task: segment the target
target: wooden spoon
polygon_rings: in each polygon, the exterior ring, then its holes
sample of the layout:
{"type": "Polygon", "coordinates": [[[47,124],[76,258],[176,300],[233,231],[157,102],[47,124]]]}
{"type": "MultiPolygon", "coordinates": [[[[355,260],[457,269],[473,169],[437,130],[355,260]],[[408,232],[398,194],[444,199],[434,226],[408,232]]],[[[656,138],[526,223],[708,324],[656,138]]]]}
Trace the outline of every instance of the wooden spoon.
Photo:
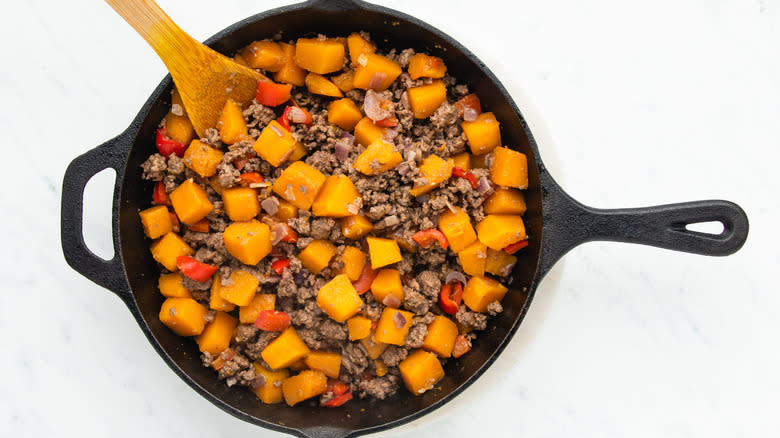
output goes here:
{"type": "Polygon", "coordinates": [[[167,67],[178,90],[186,110],[195,130],[200,137],[204,137],[206,129],[215,128],[225,103],[229,97],[244,107],[256,96],[258,80],[270,80],[255,70],[241,65],[195,40],[174,23],[166,13],[152,0],[104,0],[148,42],[167,67]]]}

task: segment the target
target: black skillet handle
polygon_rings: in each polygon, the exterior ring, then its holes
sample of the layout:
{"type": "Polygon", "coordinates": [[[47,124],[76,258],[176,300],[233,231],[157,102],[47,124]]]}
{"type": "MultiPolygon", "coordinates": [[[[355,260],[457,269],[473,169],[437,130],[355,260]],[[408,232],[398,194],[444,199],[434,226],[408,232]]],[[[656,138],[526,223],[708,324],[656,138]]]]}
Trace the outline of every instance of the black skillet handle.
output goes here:
{"type": "Polygon", "coordinates": [[[540,269],[542,275],[548,271],[554,263],[570,250],[581,243],[599,240],[644,244],[667,249],[712,256],[724,256],[732,254],[741,248],[747,238],[749,226],[746,214],[738,205],[728,201],[718,200],[698,201],[641,208],[607,210],[588,207],[571,198],[552,178],[546,170],[540,173],[544,194],[543,210],[544,218],[544,231],[540,269]],[[719,235],[686,230],[687,225],[713,221],[720,222],[724,229],[719,235]]]}
{"type": "Polygon", "coordinates": [[[114,292],[125,302],[130,295],[120,256],[116,220],[112,226],[114,257],[109,260],[102,259],[89,250],[84,241],[82,229],[83,225],[83,197],[85,185],[97,173],[108,168],[116,169],[117,177],[114,187],[113,218],[117,217],[118,208],[119,184],[123,172],[125,157],[131,141],[130,137],[126,132],[87,152],[73,160],[67,169],[64,176],[61,203],[61,244],[66,261],[75,270],[94,282],[114,292]]]}

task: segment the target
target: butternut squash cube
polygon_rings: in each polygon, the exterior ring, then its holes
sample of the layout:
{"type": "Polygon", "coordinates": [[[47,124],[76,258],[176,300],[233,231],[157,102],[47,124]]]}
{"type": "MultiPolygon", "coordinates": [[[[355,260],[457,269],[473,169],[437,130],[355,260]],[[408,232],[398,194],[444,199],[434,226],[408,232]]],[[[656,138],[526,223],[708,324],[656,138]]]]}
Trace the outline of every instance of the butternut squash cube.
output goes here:
{"type": "Polygon", "coordinates": [[[354,76],[353,83],[356,88],[369,89],[380,91],[387,89],[402,72],[401,67],[394,61],[386,57],[372,53],[364,53],[357,57],[357,64],[354,76]]]}
{"type": "Polygon", "coordinates": [[[379,360],[375,360],[374,363],[377,377],[382,377],[388,373],[388,368],[386,364],[383,361],[379,360]]]}
{"type": "Polygon", "coordinates": [[[498,187],[493,194],[486,199],[483,206],[485,214],[500,214],[523,215],[526,210],[526,203],[522,192],[513,188],[498,187]]]}
{"type": "Polygon", "coordinates": [[[391,239],[368,237],[366,239],[369,249],[369,253],[372,269],[376,269],[398,262],[402,260],[400,249],[396,241],[391,239]]]}
{"type": "Polygon", "coordinates": [[[183,161],[186,166],[202,177],[207,178],[215,174],[218,165],[221,161],[223,156],[223,152],[217,149],[211,147],[203,143],[196,139],[192,141],[186,150],[183,157],[183,161]]]}
{"type": "Polygon", "coordinates": [[[281,42],[279,44],[284,54],[284,62],[281,68],[274,75],[274,81],[282,83],[292,84],[296,86],[303,86],[305,81],[306,71],[298,66],[295,62],[295,55],[296,49],[294,45],[281,42]]]}
{"type": "Polygon", "coordinates": [[[506,293],[508,289],[500,283],[492,278],[482,277],[472,277],[468,282],[463,293],[463,301],[469,309],[475,312],[486,312],[488,304],[494,301],[501,301],[506,293]]]}
{"type": "Polygon", "coordinates": [[[434,321],[428,325],[428,331],[424,339],[422,348],[426,350],[434,353],[443,358],[449,358],[454,348],[455,339],[459,333],[457,325],[448,317],[439,315],[435,317],[434,321]]]}
{"type": "Polygon", "coordinates": [[[436,355],[432,353],[421,350],[417,350],[411,354],[399,364],[399,369],[403,380],[408,390],[415,395],[420,395],[428,390],[432,389],[435,384],[444,377],[444,371],[436,355]]]}
{"type": "Polygon", "coordinates": [[[208,179],[208,183],[211,188],[218,194],[221,195],[223,189],[219,181],[218,177],[215,175],[208,179]]]}
{"type": "Polygon", "coordinates": [[[212,281],[209,302],[209,308],[217,311],[232,312],[235,308],[236,305],[222,298],[221,291],[222,287],[220,275],[218,271],[214,276],[212,281]]]}
{"type": "Polygon", "coordinates": [[[350,341],[362,340],[370,336],[371,334],[372,321],[370,319],[360,316],[355,316],[347,320],[347,327],[350,341]]]}
{"type": "Polygon", "coordinates": [[[337,126],[346,131],[352,131],[358,123],[363,117],[362,113],[353,100],[349,98],[343,98],[330,103],[328,107],[328,121],[329,123],[337,126]]]}
{"type": "Polygon", "coordinates": [[[259,286],[259,280],[252,274],[244,270],[239,269],[232,272],[229,278],[231,284],[226,286],[222,284],[219,290],[220,296],[225,300],[233,304],[240,306],[246,306],[250,304],[259,286]]]}
{"type": "Polygon", "coordinates": [[[271,41],[255,41],[247,46],[239,53],[246,62],[249,67],[256,69],[260,69],[272,72],[278,72],[283,66],[285,62],[285,54],[282,48],[278,43],[271,41]]]}
{"type": "Polygon", "coordinates": [[[239,222],[248,221],[257,216],[260,212],[260,203],[255,189],[247,187],[224,188],[221,195],[225,212],[231,220],[239,222]]]}
{"type": "Polygon", "coordinates": [[[447,237],[451,250],[457,253],[465,249],[477,240],[477,236],[471,224],[470,217],[462,208],[455,207],[456,213],[446,209],[438,218],[438,228],[447,237]]]}
{"type": "Polygon", "coordinates": [[[293,406],[301,401],[323,394],[326,390],[327,386],[327,378],[325,374],[320,371],[310,370],[304,370],[297,375],[283,380],[282,385],[282,389],[285,401],[289,406],[293,406]]]}
{"type": "Polygon", "coordinates": [[[261,357],[272,369],[277,370],[287,367],[293,363],[303,358],[311,352],[306,344],[302,341],[293,327],[289,327],[261,351],[261,357]]]}
{"type": "MultiPolygon", "coordinates": [[[[165,118],[165,125],[167,132],[169,138],[184,145],[189,145],[195,136],[194,128],[186,113],[179,115],[169,112],[165,118]]],[[[183,105],[179,104],[182,109],[183,109],[183,105]]]]}
{"type": "Polygon", "coordinates": [[[321,75],[337,71],[342,69],[344,63],[345,49],[344,45],[337,41],[329,40],[298,38],[295,49],[295,61],[298,66],[304,69],[321,75]]]}
{"type": "Polygon", "coordinates": [[[345,93],[355,88],[353,81],[354,79],[354,72],[352,69],[341,74],[331,77],[332,82],[343,92],[345,93]]]}
{"type": "Polygon", "coordinates": [[[291,163],[292,162],[297,161],[303,158],[307,154],[307,150],[305,148],[302,143],[296,141],[293,151],[288,158],[287,161],[291,163]]]}
{"type": "Polygon", "coordinates": [[[293,371],[302,371],[308,369],[308,367],[305,362],[304,359],[301,359],[288,366],[290,367],[288,368],[293,371]]]}
{"type": "Polygon", "coordinates": [[[183,280],[181,274],[176,272],[161,275],[158,282],[158,286],[161,294],[167,298],[192,298],[191,291],[187,289],[183,286],[183,280]]]}
{"type": "Polygon", "coordinates": [[[340,274],[335,277],[318,291],[317,298],[317,303],[321,310],[322,310],[337,322],[342,323],[357,313],[363,302],[346,275],[340,274]]]}
{"type": "Polygon", "coordinates": [[[401,346],[405,345],[405,340],[412,325],[413,313],[389,307],[385,307],[379,320],[374,336],[376,340],[383,343],[401,346]],[[403,318],[403,325],[399,328],[398,326],[403,318]]]}
{"type": "Polygon", "coordinates": [[[374,54],[377,48],[370,42],[357,33],[352,33],[347,38],[347,45],[352,66],[356,66],[358,58],[363,54],[374,54]]]}
{"type": "Polygon", "coordinates": [[[467,152],[463,152],[452,157],[453,161],[453,165],[467,171],[471,170],[471,155],[467,152]]]}
{"type": "Polygon", "coordinates": [[[355,169],[366,175],[375,175],[395,168],[403,159],[402,155],[398,152],[394,150],[394,146],[381,140],[372,143],[357,157],[353,165],[355,169]]]}
{"type": "Polygon", "coordinates": [[[443,78],[447,70],[446,66],[441,58],[436,57],[421,53],[416,53],[409,61],[408,71],[411,79],[414,80],[424,77],[433,78],[443,78]]]}
{"type": "Polygon", "coordinates": [[[167,298],[163,303],[159,315],[159,320],[179,336],[193,336],[198,335],[203,332],[206,323],[204,319],[208,310],[192,298],[167,298]]]}
{"type": "Polygon", "coordinates": [[[281,174],[273,185],[273,191],[278,195],[300,209],[308,210],[311,206],[318,193],[327,178],[316,169],[301,161],[297,161],[290,164],[281,174]]]}
{"type": "Polygon", "coordinates": [[[498,147],[493,152],[494,159],[490,169],[490,177],[493,182],[501,186],[518,188],[519,189],[524,189],[528,187],[528,179],[527,158],[525,154],[513,150],[505,147],[498,147]]]}
{"type": "Polygon", "coordinates": [[[326,180],[319,192],[312,206],[312,213],[317,216],[326,217],[345,217],[350,216],[359,211],[361,195],[357,190],[349,177],[345,175],[330,175],[326,180]]]}
{"type": "Polygon", "coordinates": [[[386,349],[388,344],[380,342],[376,340],[373,334],[369,336],[360,340],[361,345],[362,345],[371,359],[377,359],[386,349]]]}
{"type": "Polygon", "coordinates": [[[274,119],[261,131],[261,133],[253,146],[253,150],[264,160],[273,166],[277,167],[286,162],[294,151],[297,142],[293,137],[291,132],[286,129],[274,119]]]}
{"type": "Polygon", "coordinates": [[[309,369],[321,371],[325,375],[334,379],[338,379],[341,365],[341,354],[332,352],[318,351],[313,351],[306,356],[304,360],[309,369]]]}
{"type": "Polygon", "coordinates": [[[257,363],[253,364],[256,375],[262,375],[264,378],[265,384],[252,390],[263,403],[270,404],[280,403],[283,401],[282,382],[285,379],[289,378],[289,372],[286,368],[276,371],[268,369],[257,363]]]}
{"type": "Polygon", "coordinates": [[[469,122],[463,121],[461,126],[466,136],[472,154],[477,155],[487,154],[496,147],[501,145],[500,125],[492,112],[486,112],[480,114],[475,121],[469,122]]]}
{"type": "Polygon", "coordinates": [[[206,325],[202,333],[195,338],[201,352],[207,352],[213,355],[217,355],[229,347],[234,329],[238,326],[238,321],[232,316],[224,312],[216,312],[214,319],[206,325]]]}
{"type": "Polygon", "coordinates": [[[364,216],[358,215],[348,217],[341,219],[341,230],[343,235],[348,239],[357,240],[363,237],[371,231],[373,230],[373,224],[364,216]]]}
{"type": "Polygon", "coordinates": [[[411,196],[418,196],[432,190],[451,177],[454,164],[452,159],[445,160],[436,155],[430,155],[424,159],[419,168],[421,176],[427,180],[427,183],[422,185],[415,185],[410,191],[411,196]]]}
{"type": "Polygon", "coordinates": [[[488,215],[476,225],[476,229],[479,240],[489,247],[495,250],[501,250],[507,246],[526,239],[526,234],[524,224],[521,216],[513,215],[488,215]]]}
{"type": "Polygon", "coordinates": [[[248,324],[254,323],[261,312],[265,310],[275,310],[275,301],[276,295],[272,294],[256,294],[248,304],[239,308],[239,320],[241,323],[248,324]]]}
{"type": "Polygon", "coordinates": [[[332,97],[343,97],[343,94],[339,88],[335,84],[325,77],[319,74],[313,73],[309,73],[305,78],[305,84],[309,92],[313,94],[317,94],[332,97]]]}
{"type": "Polygon", "coordinates": [[[253,219],[247,222],[236,222],[228,225],[223,233],[223,238],[226,249],[231,255],[243,263],[249,265],[255,265],[262,259],[271,252],[272,247],[270,233],[270,228],[265,224],[253,219]]]}
{"type": "Polygon", "coordinates": [[[284,222],[292,218],[296,218],[298,215],[298,208],[290,203],[282,199],[280,199],[277,213],[273,216],[277,219],[284,222]]]}
{"type": "Polygon", "coordinates": [[[327,267],[330,261],[337,251],[335,246],[326,240],[314,240],[299,253],[298,257],[306,269],[315,274],[319,274],[323,269],[327,267]]]}
{"type": "Polygon", "coordinates": [[[139,214],[145,234],[151,239],[155,239],[166,234],[171,231],[173,227],[169,210],[164,205],[160,205],[143,210],[139,214]]]}
{"type": "Polygon", "coordinates": [[[446,102],[446,87],[441,80],[436,80],[430,84],[407,89],[408,97],[415,119],[424,119],[429,117],[442,103],[446,102]]]}
{"type": "Polygon", "coordinates": [[[222,142],[231,145],[247,137],[248,133],[246,124],[242,114],[242,110],[240,105],[231,99],[228,99],[217,122],[217,128],[220,134],[220,138],[222,142]]]}
{"type": "Polygon", "coordinates": [[[488,167],[486,163],[486,158],[489,156],[486,154],[484,155],[471,155],[471,165],[472,169],[487,169],[488,167]]]}
{"type": "Polygon", "coordinates": [[[477,240],[477,241],[458,253],[458,257],[464,273],[470,276],[484,276],[486,262],[487,260],[487,246],[477,240]]]}
{"type": "MultiPolygon", "coordinates": [[[[370,287],[372,294],[377,302],[382,303],[388,295],[394,295],[398,300],[399,304],[403,302],[404,296],[399,270],[393,269],[382,269],[377,274],[370,287]]],[[[398,306],[390,306],[394,308],[398,306]]]]}
{"type": "Polygon", "coordinates": [[[358,280],[362,272],[366,262],[366,254],[359,249],[351,246],[347,246],[342,253],[341,259],[343,266],[339,273],[340,274],[346,274],[350,281],[354,282],[358,280]]]}
{"type": "Polygon", "coordinates": [[[502,250],[495,250],[488,247],[485,269],[486,272],[500,276],[508,276],[518,259],[515,256],[508,254],[502,250]]]}
{"type": "Polygon", "coordinates": [[[387,129],[376,125],[369,117],[364,117],[358,121],[354,128],[354,132],[355,140],[359,145],[366,146],[379,141],[383,141],[387,129]]]}
{"type": "Polygon", "coordinates": [[[188,179],[171,192],[169,195],[173,208],[180,221],[188,225],[192,225],[204,218],[212,211],[213,205],[209,200],[205,190],[193,181],[193,179],[188,179]]]}
{"type": "Polygon", "coordinates": [[[175,233],[169,232],[160,239],[152,244],[150,248],[153,258],[162,265],[169,271],[174,272],[178,270],[176,260],[179,256],[186,255],[192,255],[195,251],[179,236],[175,233]]]}

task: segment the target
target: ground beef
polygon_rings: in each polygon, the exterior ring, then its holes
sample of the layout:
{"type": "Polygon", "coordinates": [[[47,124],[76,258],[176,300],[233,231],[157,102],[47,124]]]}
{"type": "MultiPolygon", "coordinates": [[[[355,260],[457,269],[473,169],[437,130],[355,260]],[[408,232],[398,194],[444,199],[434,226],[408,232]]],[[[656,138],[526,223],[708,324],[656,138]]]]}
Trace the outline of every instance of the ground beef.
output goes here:
{"type": "Polygon", "coordinates": [[[486,310],[489,315],[493,316],[497,315],[503,311],[503,308],[499,301],[494,301],[490,303],[489,303],[486,310]]]}
{"type": "Polygon", "coordinates": [[[455,317],[457,322],[471,329],[478,330],[484,330],[486,327],[487,315],[481,313],[469,311],[465,305],[461,305],[455,317]]]}
{"type": "Polygon", "coordinates": [[[395,394],[399,386],[399,377],[394,375],[388,375],[379,378],[375,378],[368,380],[362,380],[358,383],[361,397],[370,396],[382,400],[395,394]]]}
{"type": "Polygon", "coordinates": [[[142,177],[145,179],[155,181],[162,181],[167,169],[167,162],[164,156],[158,153],[155,153],[148,158],[145,162],[141,164],[143,171],[142,177]]]}
{"type": "MultiPolygon", "coordinates": [[[[409,350],[405,348],[389,345],[385,351],[381,354],[380,358],[387,366],[394,367],[396,366],[403,360],[408,356],[409,350]]],[[[427,333],[427,327],[426,330],[427,333]]]]}
{"type": "Polygon", "coordinates": [[[331,218],[319,218],[312,221],[311,224],[310,235],[315,239],[327,239],[329,236],[332,230],[336,225],[335,221],[331,218]]]}

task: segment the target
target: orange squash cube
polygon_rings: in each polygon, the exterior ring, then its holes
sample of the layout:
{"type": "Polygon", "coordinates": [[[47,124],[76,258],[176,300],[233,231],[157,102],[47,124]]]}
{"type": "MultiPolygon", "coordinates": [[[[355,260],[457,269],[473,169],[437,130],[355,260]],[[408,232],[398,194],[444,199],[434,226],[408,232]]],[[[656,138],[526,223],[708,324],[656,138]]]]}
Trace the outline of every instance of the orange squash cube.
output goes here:
{"type": "Polygon", "coordinates": [[[343,92],[345,93],[355,88],[353,81],[354,81],[354,72],[352,69],[341,74],[331,77],[331,81],[343,92]]]}
{"type": "Polygon", "coordinates": [[[317,298],[317,303],[319,307],[335,321],[342,323],[357,313],[363,302],[346,275],[340,274],[335,277],[318,291],[317,298]]]}
{"type": "Polygon", "coordinates": [[[322,372],[327,376],[336,379],[338,379],[341,365],[341,354],[332,352],[318,351],[314,351],[308,354],[303,360],[310,370],[317,370],[322,372]]]}
{"type": "Polygon", "coordinates": [[[355,140],[359,145],[366,146],[379,141],[383,141],[387,129],[376,125],[369,117],[364,117],[358,121],[354,128],[354,132],[355,140]]]}
{"type": "Polygon", "coordinates": [[[310,370],[304,370],[297,375],[283,380],[282,385],[282,389],[285,401],[289,406],[293,406],[301,401],[323,394],[327,388],[327,378],[325,374],[320,371],[310,370]]]}
{"type": "Polygon", "coordinates": [[[422,185],[415,185],[410,191],[411,196],[418,196],[432,190],[440,185],[451,177],[454,164],[452,159],[445,160],[436,155],[430,155],[424,159],[419,168],[421,176],[427,180],[427,183],[422,185]]]}
{"type": "Polygon", "coordinates": [[[477,240],[469,246],[458,253],[459,261],[465,274],[472,276],[484,276],[486,262],[487,260],[487,246],[477,240]]]}
{"type": "Polygon", "coordinates": [[[151,239],[155,239],[166,234],[172,230],[173,226],[171,219],[170,213],[166,206],[161,205],[142,210],[139,214],[145,234],[151,239]]]}
{"type": "Polygon", "coordinates": [[[209,200],[205,190],[193,181],[193,179],[188,179],[169,194],[170,199],[174,210],[180,221],[188,225],[192,225],[204,218],[212,211],[213,205],[209,200]]]}
{"type": "Polygon", "coordinates": [[[217,311],[232,312],[235,308],[236,305],[222,298],[221,292],[222,286],[220,275],[218,271],[214,276],[212,281],[209,302],[209,308],[217,311]]]}
{"type": "Polygon", "coordinates": [[[388,344],[381,342],[377,341],[373,334],[369,336],[360,340],[361,345],[362,345],[371,359],[376,359],[381,356],[386,349],[388,344]]]}
{"type": "Polygon", "coordinates": [[[469,122],[463,121],[461,126],[466,136],[472,154],[477,155],[481,155],[489,153],[496,147],[501,145],[500,125],[492,112],[486,112],[480,114],[475,121],[469,122]]]}
{"type": "Polygon", "coordinates": [[[365,238],[369,248],[369,253],[372,269],[377,269],[401,261],[402,257],[399,246],[395,240],[382,238],[369,237],[365,238]]]}
{"type": "Polygon", "coordinates": [[[495,250],[488,247],[485,267],[485,271],[492,274],[500,276],[507,276],[511,274],[511,270],[517,262],[517,258],[515,256],[508,254],[502,250],[495,250]]]}
{"type": "Polygon", "coordinates": [[[488,167],[486,163],[486,158],[489,156],[486,154],[484,155],[471,155],[471,165],[472,169],[487,169],[488,167]]]}
{"type": "Polygon", "coordinates": [[[415,80],[424,77],[437,79],[438,78],[443,78],[447,70],[446,66],[441,58],[431,56],[421,53],[416,53],[409,61],[408,71],[411,79],[415,80]]]}
{"type": "Polygon", "coordinates": [[[247,46],[240,53],[241,57],[245,60],[248,66],[255,69],[260,69],[272,72],[278,72],[283,67],[285,60],[285,54],[282,48],[278,43],[271,41],[255,41],[247,46]]]}
{"type": "Polygon", "coordinates": [[[296,161],[289,165],[281,174],[273,185],[273,191],[278,195],[300,209],[308,210],[314,201],[326,178],[322,173],[305,163],[300,161],[296,161]]]}
{"type": "Polygon", "coordinates": [[[220,134],[220,138],[223,143],[229,144],[233,144],[248,136],[248,132],[246,124],[242,114],[242,110],[240,105],[231,99],[228,99],[217,122],[217,128],[220,134]]]}
{"type": "Polygon", "coordinates": [[[254,323],[261,312],[265,310],[275,310],[275,301],[276,295],[272,294],[256,294],[248,304],[239,308],[239,320],[241,323],[248,324],[254,323]]]}
{"type": "Polygon", "coordinates": [[[289,372],[286,368],[277,371],[271,370],[257,363],[253,364],[256,375],[262,375],[264,378],[265,384],[252,390],[261,401],[266,404],[274,404],[283,402],[282,381],[289,377],[289,372]]]}
{"type": "Polygon", "coordinates": [[[325,77],[319,74],[313,73],[309,73],[305,78],[305,84],[309,92],[313,94],[317,94],[332,97],[343,97],[343,94],[339,88],[335,84],[325,77]]]}
{"type": "Polygon", "coordinates": [[[488,304],[494,301],[501,301],[506,293],[508,289],[500,283],[492,278],[482,277],[472,277],[468,282],[463,293],[463,301],[469,309],[475,312],[486,312],[488,304]]]}
{"type": "Polygon", "coordinates": [[[288,368],[293,371],[300,371],[308,369],[308,367],[305,362],[304,359],[301,359],[288,366],[290,367],[288,368]]]}
{"type": "Polygon", "coordinates": [[[236,188],[223,189],[221,195],[225,212],[231,220],[240,222],[244,221],[248,221],[257,216],[260,212],[260,203],[255,189],[247,187],[234,187],[236,188]]]}
{"type": "Polygon", "coordinates": [[[524,189],[528,187],[528,179],[527,158],[525,154],[513,150],[505,147],[497,147],[493,152],[494,159],[490,169],[490,177],[493,182],[501,186],[518,188],[519,189],[524,189]]]}
{"type": "Polygon", "coordinates": [[[371,335],[371,328],[373,323],[370,319],[360,316],[355,316],[347,320],[347,327],[350,341],[361,340],[367,338],[371,335]]]}
{"type": "Polygon", "coordinates": [[[372,54],[376,51],[376,47],[370,42],[357,33],[352,33],[347,38],[347,45],[352,66],[356,66],[358,58],[363,54],[372,54]]]}
{"type": "Polygon", "coordinates": [[[295,55],[296,49],[294,45],[281,42],[279,44],[284,54],[284,62],[281,68],[274,75],[274,81],[277,82],[291,84],[297,86],[303,86],[305,81],[306,71],[298,66],[295,62],[295,55]]]}
{"type": "Polygon", "coordinates": [[[307,151],[301,142],[296,142],[293,151],[288,158],[287,162],[292,162],[297,161],[303,158],[307,153],[307,151]]]}
{"type": "Polygon", "coordinates": [[[312,213],[317,216],[326,217],[345,217],[353,215],[359,211],[361,195],[355,187],[351,179],[345,175],[330,175],[326,180],[319,192],[312,206],[312,213]]]}
{"type": "Polygon", "coordinates": [[[456,213],[449,210],[444,211],[438,218],[438,228],[447,237],[451,250],[457,253],[465,249],[477,240],[477,236],[471,224],[469,215],[461,208],[455,207],[456,213]]]}
{"type": "Polygon", "coordinates": [[[495,250],[501,250],[507,246],[526,239],[526,234],[524,224],[521,216],[513,215],[488,215],[476,225],[476,229],[479,240],[489,247],[495,250]]]}
{"type": "Polygon", "coordinates": [[[366,262],[366,254],[359,249],[351,246],[347,246],[342,253],[341,259],[343,266],[339,273],[340,274],[346,274],[350,281],[354,282],[358,280],[362,272],[366,262]]]}
{"type": "Polygon", "coordinates": [[[279,220],[286,223],[289,219],[298,217],[298,208],[286,201],[280,198],[279,203],[278,210],[274,217],[279,220]]]}
{"type": "Polygon", "coordinates": [[[446,87],[441,80],[437,80],[429,84],[407,89],[408,97],[415,119],[423,119],[427,118],[447,100],[446,93],[446,87]]]}
{"type": "MultiPolygon", "coordinates": [[[[165,118],[165,125],[167,132],[169,138],[184,145],[189,145],[195,136],[194,128],[186,113],[179,115],[169,112],[165,118]]],[[[182,109],[183,109],[183,105],[179,104],[182,109]]]]}
{"type": "Polygon", "coordinates": [[[358,215],[348,217],[341,219],[341,230],[343,235],[348,239],[357,240],[363,237],[371,231],[373,230],[373,224],[364,216],[358,215]]]}
{"type": "MultiPolygon", "coordinates": [[[[386,297],[391,294],[398,298],[399,303],[403,303],[404,295],[399,271],[395,269],[382,269],[377,274],[370,287],[372,294],[377,302],[383,303],[386,297]]],[[[394,308],[398,306],[390,306],[394,308]]]]}
{"type": "Polygon", "coordinates": [[[372,143],[357,157],[353,165],[355,169],[366,175],[375,175],[392,169],[402,162],[403,158],[401,154],[394,150],[394,146],[381,140],[372,143]]]}
{"type": "Polygon", "coordinates": [[[238,321],[230,315],[224,312],[216,312],[214,319],[206,325],[202,333],[195,338],[201,352],[207,352],[213,355],[217,355],[229,347],[233,332],[238,325],[238,321]]]}
{"type": "Polygon", "coordinates": [[[352,131],[358,123],[363,117],[362,113],[353,100],[348,98],[343,98],[330,103],[328,107],[328,121],[329,123],[337,126],[346,131],[352,131]]]}
{"type": "Polygon", "coordinates": [[[458,167],[468,172],[471,168],[471,155],[467,152],[463,152],[452,157],[454,167],[458,167]]]}
{"type": "Polygon", "coordinates": [[[169,271],[174,272],[178,270],[176,260],[179,256],[186,255],[192,255],[195,251],[179,236],[175,233],[169,232],[160,239],[152,244],[150,248],[153,258],[162,265],[169,271]]]}
{"type": "Polygon", "coordinates": [[[443,358],[450,358],[454,347],[455,339],[459,333],[457,325],[452,320],[445,316],[438,315],[431,324],[428,325],[428,331],[424,339],[422,348],[426,350],[434,353],[443,358]]]}
{"type": "Polygon", "coordinates": [[[208,310],[192,298],[168,298],[164,301],[158,316],[161,322],[179,336],[194,336],[202,333],[206,323],[204,319],[208,310]]]}
{"type": "Polygon", "coordinates": [[[436,355],[432,353],[422,350],[417,350],[411,354],[399,364],[399,369],[403,380],[408,390],[415,395],[420,395],[428,390],[432,389],[435,384],[444,377],[444,371],[436,355]]]}
{"type": "Polygon", "coordinates": [[[308,355],[310,351],[306,344],[302,341],[293,327],[289,327],[284,331],[265,348],[261,353],[262,358],[272,369],[277,370],[285,368],[308,355]]]}
{"type": "Polygon", "coordinates": [[[345,49],[344,45],[337,41],[329,40],[298,38],[295,50],[295,61],[298,66],[304,69],[321,75],[337,71],[342,69],[344,63],[345,49]]]}
{"type": "Polygon", "coordinates": [[[167,298],[192,298],[191,291],[187,289],[183,286],[183,279],[180,273],[176,272],[161,275],[158,282],[158,286],[161,294],[167,298]]]}
{"type": "Polygon", "coordinates": [[[498,187],[493,194],[488,197],[483,204],[485,214],[500,214],[523,215],[526,210],[526,203],[522,192],[513,188],[498,187]]]}
{"type": "Polygon", "coordinates": [[[327,267],[330,261],[337,251],[335,246],[326,240],[314,240],[299,253],[298,257],[306,269],[315,274],[319,274],[323,269],[327,267]]]}
{"type": "Polygon", "coordinates": [[[364,53],[357,57],[357,64],[354,76],[353,83],[356,88],[369,89],[380,91],[387,89],[402,72],[401,67],[394,61],[386,57],[372,53],[364,53]]]}
{"type": "Polygon", "coordinates": [[[207,178],[215,174],[218,165],[221,161],[224,154],[219,150],[211,147],[203,143],[196,139],[192,141],[184,154],[183,159],[184,165],[194,171],[202,177],[207,178]]]}
{"type": "Polygon", "coordinates": [[[252,149],[264,160],[273,166],[278,167],[287,161],[294,151],[296,147],[296,142],[291,133],[275,120],[272,120],[261,132],[252,149]]]}
{"type": "Polygon", "coordinates": [[[226,249],[231,255],[243,263],[249,265],[255,265],[267,255],[271,252],[272,247],[270,233],[270,228],[265,224],[253,219],[247,222],[236,222],[228,225],[223,233],[223,238],[226,249]]]}
{"type": "Polygon", "coordinates": [[[250,273],[244,270],[239,269],[232,272],[229,278],[231,284],[226,286],[222,284],[219,290],[220,296],[225,300],[233,304],[240,306],[246,306],[251,303],[259,286],[259,280],[250,273]]]}
{"type": "Polygon", "coordinates": [[[389,307],[385,307],[380,318],[375,332],[374,337],[378,342],[400,346],[404,346],[406,337],[413,323],[412,319],[414,315],[413,313],[389,307]],[[397,314],[401,315],[405,321],[402,327],[398,329],[396,318],[401,319],[397,314]]]}

